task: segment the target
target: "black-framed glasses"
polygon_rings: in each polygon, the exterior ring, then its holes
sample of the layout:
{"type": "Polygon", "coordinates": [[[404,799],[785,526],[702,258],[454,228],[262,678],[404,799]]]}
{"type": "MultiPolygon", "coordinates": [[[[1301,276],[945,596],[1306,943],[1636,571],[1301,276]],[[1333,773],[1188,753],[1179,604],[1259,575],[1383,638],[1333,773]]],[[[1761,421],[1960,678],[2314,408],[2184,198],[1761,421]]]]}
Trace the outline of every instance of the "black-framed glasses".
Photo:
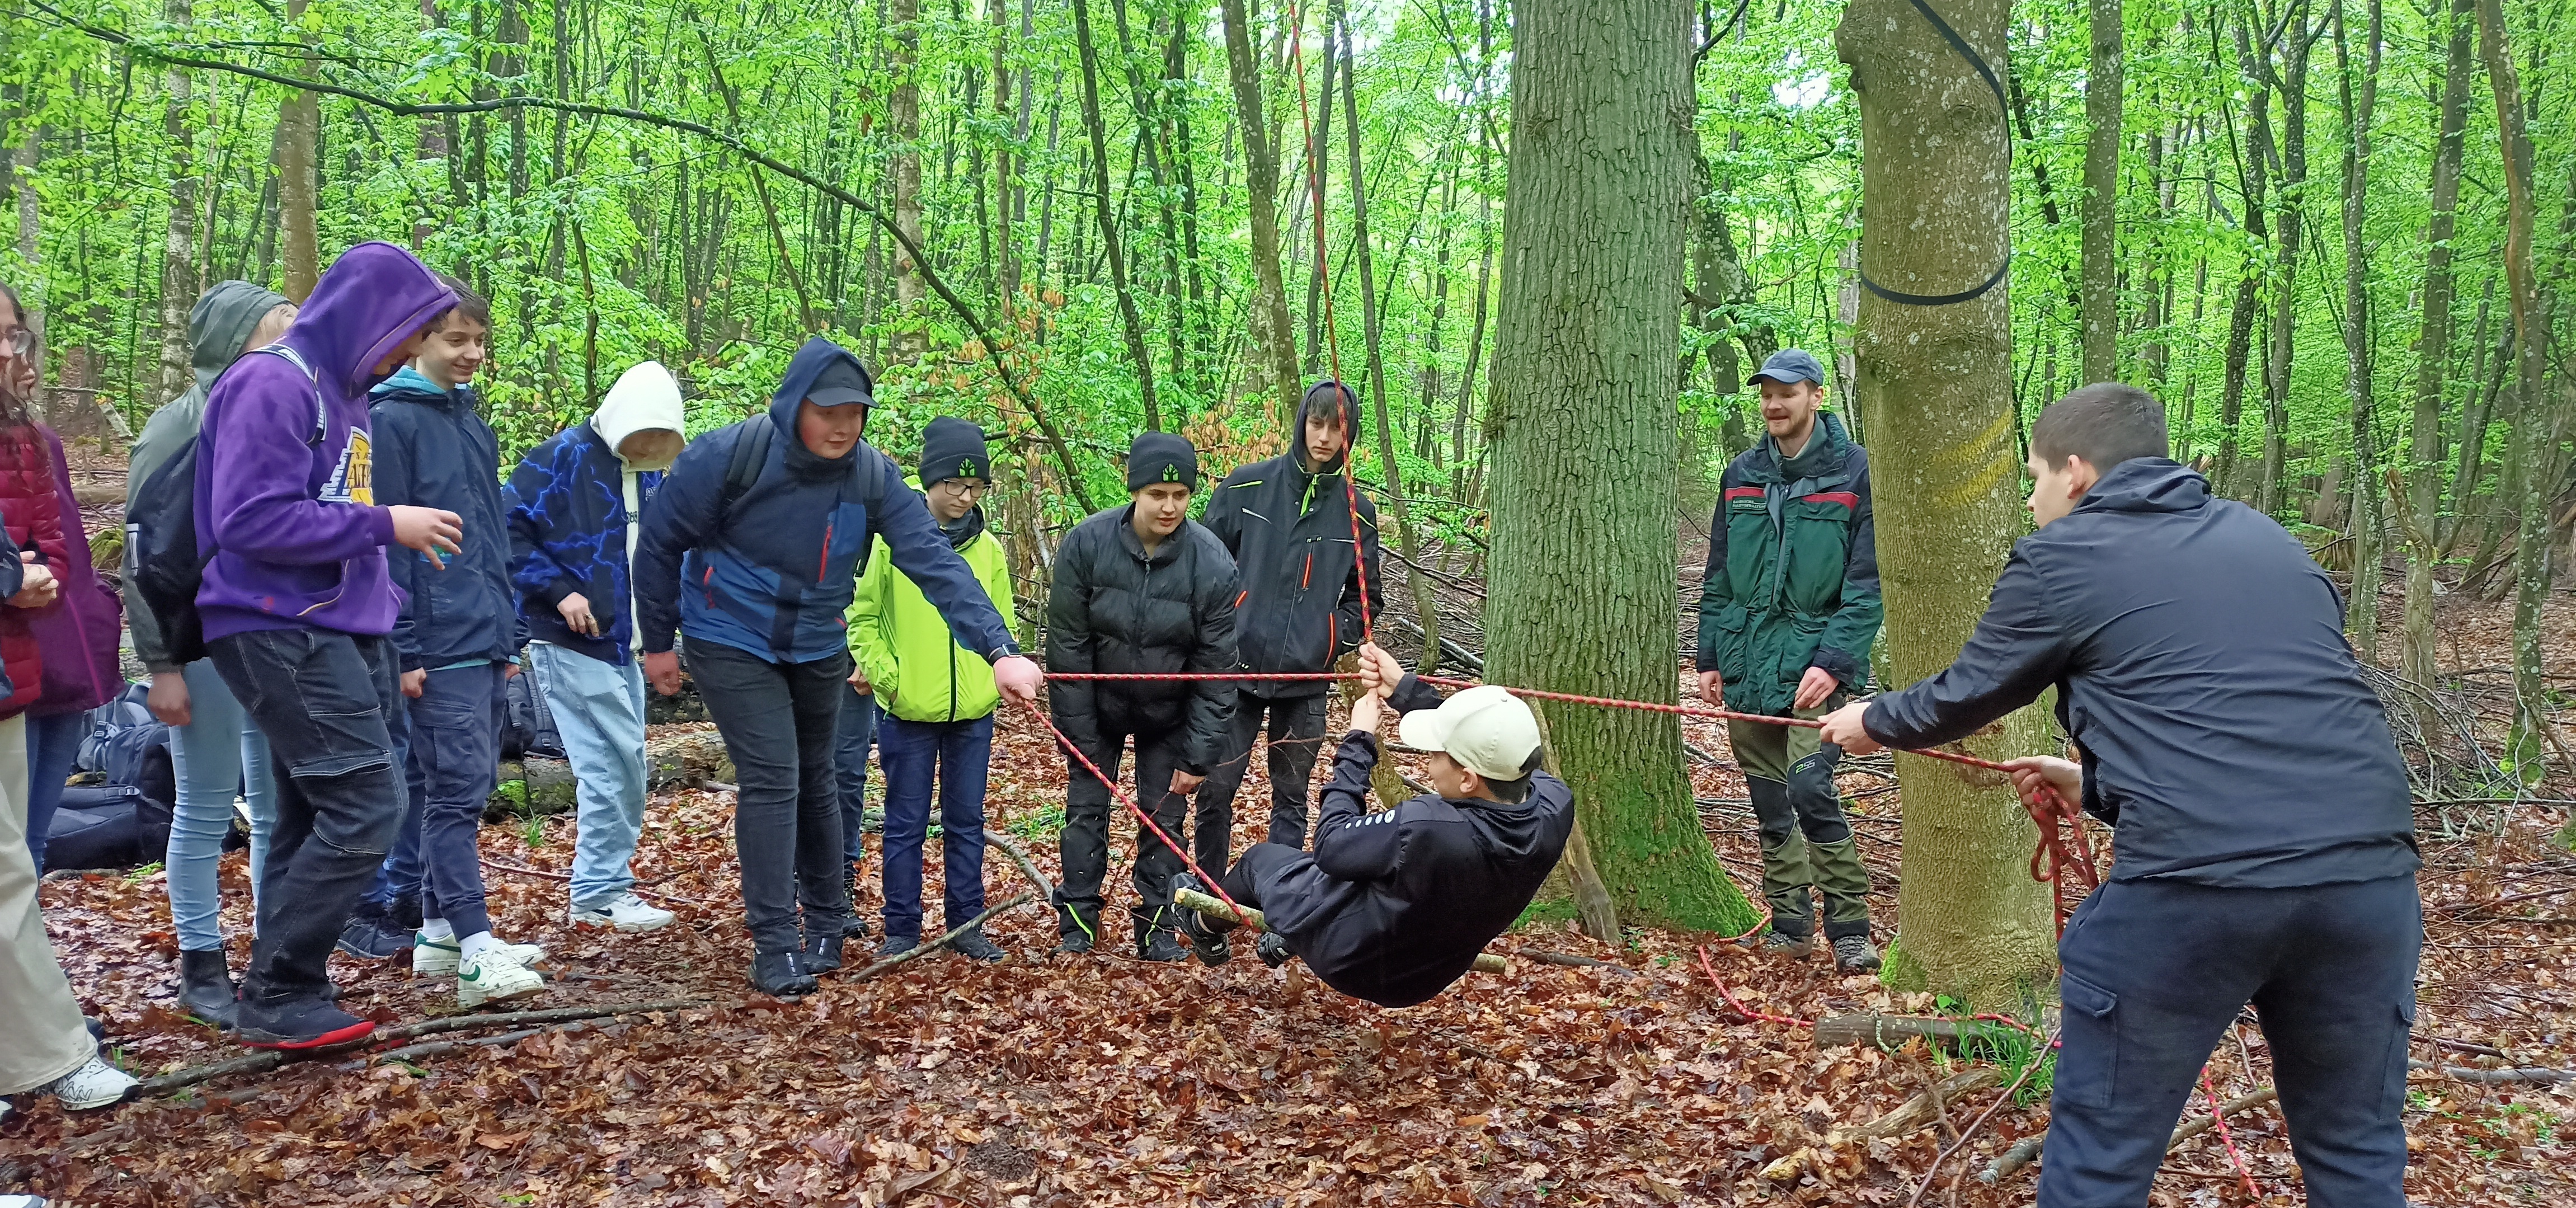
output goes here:
{"type": "Polygon", "coordinates": [[[933,489],[968,498],[978,498],[990,490],[990,484],[984,481],[959,478],[947,478],[933,485],[933,489]]]}

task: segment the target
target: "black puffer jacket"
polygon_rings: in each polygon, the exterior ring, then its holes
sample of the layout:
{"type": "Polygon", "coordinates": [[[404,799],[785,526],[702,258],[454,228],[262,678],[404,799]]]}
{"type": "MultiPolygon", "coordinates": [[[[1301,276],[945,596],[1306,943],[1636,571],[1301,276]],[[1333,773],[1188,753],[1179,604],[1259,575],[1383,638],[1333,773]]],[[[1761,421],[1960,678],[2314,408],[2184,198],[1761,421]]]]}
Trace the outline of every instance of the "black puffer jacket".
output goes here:
{"type": "MultiPolygon", "coordinates": [[[[1241,667],[1255,673],[1321,672],[1360,643],[1364,630],[1361,594],[1366,591],[1371,609],[1380,606],[1380,552],[1377,517],[1372,502],[1359,496],[1355,542],[1346,452],[1318,467],[1304,442],[1305,420],[1314,408],[1341,402],[1344,431],[1357,439],[1357,412],[1350,393],[1329,381],[1307,391],[1292,430],[1292,451],[1235,469],[1209,498],[1204,524],[1235,556],[1239,579],[1237,641],[1241,667]]],[[[1320,695],[1330,686],[1322,681],[1253,681],[1244,690],[1271,699],[1320,695]]]]}
{"type": "MultiPolygon", "coordinates": [[[[1234,607],[1237,591],[1234,563],[1223,546],[1205,527],[1187,520],[1149,556],[1132,527],[1133,505],[1096,512],[1069,532],[1058,549],[1047,613],[1046,667],[1052,672],[1221,673],[1235,668],[1234,607]]],[[[1234,685],[1223,681],[1150,683],[1056,681],[1049,686],[1050,708],[1057,725],[1088,754],[1099,757],[1102,733],[1150,735],[1184,730],[1183,764],[1195,775],[1225,758],[1234,685]]]]}

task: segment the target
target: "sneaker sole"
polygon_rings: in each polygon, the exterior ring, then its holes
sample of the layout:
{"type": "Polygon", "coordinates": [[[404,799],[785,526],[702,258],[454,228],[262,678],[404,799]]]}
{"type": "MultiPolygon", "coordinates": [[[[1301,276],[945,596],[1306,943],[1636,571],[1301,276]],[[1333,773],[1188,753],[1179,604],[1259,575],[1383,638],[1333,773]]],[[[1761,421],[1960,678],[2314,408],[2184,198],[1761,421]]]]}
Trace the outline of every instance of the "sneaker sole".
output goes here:
{"type": "Polygon", "coordinates": [[[492,1003],[512,1000],[543,992],[546,986],[540,981],[535,984],[496,992],[481,992],[469,998],[461,982],[457,997],[460,1006],[470,1008],[492,1003]]]}
{"type": "Polygon", "coordinates": [[[309,1038],[289,1037],[254,1029],[244,1029],[239,1034],[240,1042],[247,1047],[265,1049],[296,1051],[329,1047],[346,1044],[363,1039],[372,1033],[377,1026],[373,1021],[361,1020],[354,1024],[309,1038]]]}
{"type": "Polygon", "coordinates": [[[676,921],[676,916],[651,923],[620,923],[605,915],[588,915],[581,912],[573,912],[568,917],[569,923],[574,926],[596,930],[608,930],[625,934],[638,934],[658,930],[676,921]]]}

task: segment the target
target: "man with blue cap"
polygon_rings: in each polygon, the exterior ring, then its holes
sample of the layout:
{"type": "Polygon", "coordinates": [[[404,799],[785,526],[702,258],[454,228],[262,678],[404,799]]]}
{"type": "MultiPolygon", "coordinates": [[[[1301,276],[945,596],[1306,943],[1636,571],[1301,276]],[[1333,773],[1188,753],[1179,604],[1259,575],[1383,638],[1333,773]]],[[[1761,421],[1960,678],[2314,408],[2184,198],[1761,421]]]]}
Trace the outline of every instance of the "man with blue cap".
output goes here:
{"type": "MultiPolygon", "coordinates": [[[[1789,348],[1770,355],[1756,375],[1767,436],[1732,462],[1722,477],[1700,602],[1697,663],[1703,699],[1740,712],[1811,719],[1865,682],[1871,646],[1882,618],[1867,457],[1835,414],[1820,411],[1823,372],[1815,356],[1789,348]]],[[[1833,776],[1841,751],[1807,728],[1730,721],[1730,743],[1747,782],[1764,857],[1764,891],[1772,916],[1764,950],[1803,959],[1812,951],[1815,922],[1810,890],[1824,897],[1823,930],[1842,972],[1878,969],[1866,904],[1868,884],[1833,776]]]]}

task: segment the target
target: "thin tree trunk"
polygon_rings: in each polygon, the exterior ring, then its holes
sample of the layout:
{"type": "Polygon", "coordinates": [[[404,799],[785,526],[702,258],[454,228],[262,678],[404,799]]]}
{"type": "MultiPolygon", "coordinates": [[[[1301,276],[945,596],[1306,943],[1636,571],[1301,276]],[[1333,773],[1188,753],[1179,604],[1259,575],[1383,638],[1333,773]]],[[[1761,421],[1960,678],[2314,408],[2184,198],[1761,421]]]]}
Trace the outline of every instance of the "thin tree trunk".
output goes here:
{"type": "MultiPolygon", "coordinates": [[[[1348,60],[1343,99],[1356,268],[1360,278],[1369,377],[1382,469],[1399,545],[1409,566],[1422,561],[1418,535],[1413,526],[1386,395],[1380,316],[1377,309],[1372,253],[1367,223],[1366,192],[1361,139],[1356,110],[1356,56],[1348,60]]],[[[1423,666],[1438,663],[1440,622],[1432,591],[1421,574],[1409,571],[1406,577],[1424,642],[1423,666]]],[[[1335,29],[1348,42],[1342,0],[1332,0],[1327,17],[1328,37],[1335,29]]]]}
{"type": "Polygon", "coordinates": [[[1259,66],[1251,46],[1247,0],[1221,0],[1231,87],[1235,103],[1237,130],[1243,144],[1255,285],[1249,324],[1254,350],[1250,365],[1250,394],[1264,402],[1276,431],[1293,422],[1301,390],[1294,331],[1284,290],[1277,208],[1279,155],[1268,137],[1259,66]]]}
{"type": "MultiPolygon", "coordinates": [[[[1494,493],[1488,672],[1500,682],[1672,702],[1678,662],[1673,512],[1603,484],[1669,482],[1674,468],[1674,388],[1692,152],[1686,7],[1661,0],[1523,0],[1513,8],[1512,137],[1491,415],[1494,493]]],[[[1629,921],[1726,932],[1741,931],[1758,917],[1716,865],[1681,770],[1681,733],[1670,715],[1577,708],[1549,712],[1554,747],[1601,880],[1629,921]]]]}
{"type": "Polygon", "coordinates": [[[927,352],[928,332],[917,310],[928,289],[920,268],[903,249],[903,243],[928,250],[922,231],[923,208],[920,145],[922,130],[919,81],[921,30],[919,0],[886,0],[885,19],[891,36],[893,85],[888,103],[893,142],[893,203],[896,228],[906,237],[889,250],[897,315],[891,357],[902,364],[916,362],[927,352]]]}
{"type": "MultiPolygon", "coordinates": [[[[1312,117],[1304,156],[1309,189],[1306,201],[1315,216],[1324,211],[1327,156],[1330,144],[1337,59],[1338,39],[1328,36],[1324,39],[1319,104],[1321,112],[1312,117]]],[[[1306,373],[1312,377],[1334,362],[1336,334],[1327,330],[1326,313],[1329,304],[1325,297],[1329,251],[1319,238],[1313,240],[1306,299],[1306,373]]],[[[1291,29],[1287,36],[1302,39],[1302,29],[1291,29]]]]}
{"type": "MultiPolygon", "coordinates": [[[[288,93],[280,103],[277,137],[280,227],[282,231],[283,294],[300,304],[309,296],[319,277],[318,223],[315,190],[315,137],[318,125],[318,104],[314,94],[300,90],[288,93]]],[[[288,26],[299,28],[308,0],[288,0],[288,26]]],[[[312,72],[315,66],[308,58],[305,71],[312,72]]]]}
{"type": "Polygon", "coordinates": [[[2091,58],[2086,83],[2087,140],[2084,167],[2085,198],[2081,210],[2081,263],[2082,373],[2087,382],[2117,381],[2118,296],[2115,257],[2119,172],[2123,140],[2122,104],[2124,85],[2123,0],[2089,0],[2091,58]]]}
{"type": "Polygon", "coordinates": [[[2534,149],[2526,129],[2526,109],[2500,0],[2476,0],[2481,49],[2495,102],[2507,194],[2505,261],[2509,310],[2517,336],[2516,376],[2522,414],[2511,432],[2522,480],[2507,514],[2518,514],[2514,562],[2515,602],[2513,644],[2516,697],[2512,745],[2516,764],[2536,781],[2548,718],[2540,639],[2541,608],[2547,592],[2547,550],[2554,477],[2547,474],[2559,437],[2556,408],[2549,405],[2545,376],[2549,335],[2542,309],[2534,253],[2534,149]]]}
{"type": "MultiPolygon", "coordinates": [[[[2474,68],[2475,0],[2453,0],[2447,7],[2447,52],[2436,126],[2437,139],[2431,177],[2417,385],[2410,425],[2405,505],[2411,514],[2400,670],[2407,682],[2415,688],[2427,733],[2437,732],[2438,721],[2430,704],[2437,674],[2435,570],[2443,553],[2438,546],[2443,458],[2441,423],[2447,397],[2454,290],[2453,249],[2469,87],[2474,68]]],[[[2462,477],[2458,505],[2466,506],[2466,477],[2462,477]]]]}
{"type": "MultiPolygon", "coordinates": [[[[2247,497],[2241,479],[2241,429],[2255,324],[2259,307],[2262,270],[2255,246],[2247,246],[2240,255],[2242,266],[2230,313],[2221,401],[2221,437],[2217,460],[2216,491],[2233,499],[2247,497]]],[[[2269,90],[2255,70],[2249,35],[2243,23],[2236,30],[2241,71],[2252,80],[2246,105],[2248,128],[2246,145],[2241,148],[2231,122],[2229,138],[2237,163],[2245,235],[2249,244],[2259,246],[2268,236],[2264,214],[2271,143],[2269,120],[2269,90]]],[[[2215,50],[2218,33],[2213,28],[2213,69],[2218,66],[2215,50]]]]}
{"type": "MultiPolygon", "coordinates": [[[[1013,141],[1001,139],[995,147],[993,159],[994,237],[996,264],[996,290],[1003,312],[1006,340],[1014,340],[1019,334],[1015,318],[1019,308],[1019,266],[1013,243],[1013,141]]],[[[1009,120],[1012,115],[1012,78],[1008,68],[1010,26],[1008,5],[1001,0],[986,0],[991,29],[991,68],[994,81],[994,113],[997,120],[1009,120]]]]}
{"type": "MultiPolygon", "coordinates": [[[[162,268],[159,397],[167,400],[185,391],[193,378],[187,321],[199,287],[194,272],[196,189],[189,110],[192,84],[188,71],[172,65],[165,75],[167,96],[164,123],[169,159],[169,206],[162,268]]],[[[163,18],[173,27],[184,28],[192,22],[191,0],[165,0],[163,18]]]]}
{"type": "Polygon", "coordinates": [[[2270,353],[2266,362],[2265,437],[2261,477],[2257,485],[2255,507],[2269,515],[2281,511],[2285,500],[2289,397],[2295,341],[2300,258],[2304,248],[2304,209],[2307,178],[2307,79],[2316,32],[2308,29],[2309,0],[2292,0],[2286,19],[2281,56],[2285,66],[2275,83],[2282,99],[2281,186],[2276,199],[2277,243],[2270,353]]]}
{"type": "Polygon", "coordinates": [[[2348,44],[2344,6],[2338,3],[2333,15],[2339,104],[2347,133],[2342,161],[2341,222],[2345,267],[2343,320],[2352,434],[2352,538],[2354,545],[2354,585],[2348,602],[2347,631],[2362,661],[2374,665],[2379,659],[2379,591],[2383,574],[2383,536],[2378,443],[2375,429],[2374,354],[2368,278],[2368,257],[2363,232],[2371,152],[2370,138],[2381,57],[2383,0],[2368,0],[2365,54],[2356,72],[2348,44]]]}
{"type": "MultiPolygon", "coordinates": [[[[1863,299],[1856,337],[1859,394],[1880,436],[1872,469],[1878,514],[1877,548],[1890,619],[1887,656],[1893,683],[1912,682],[1947,665],[1976,625],[2013,540],[2022,533],[2012,412],[2010,313],[2006,290],[2000,286],[1970,300],[1933,306],[1905,304],[1871,292],[1863,299]]],[[[2009,251],[2008,163],[2003,96],[1904,0],[1852,0],[1835,33],[1840,59],[1853,67],[1861,118],[1862,271],[1889,290],[1938,295],[1974,287],[2009,251]]],[[[2052,977],[2054,940],[2048,892],[2027,875],[2033,828],[2006,785],[1979,786],[1926,759],[1898,756],[1906,800],[1896,984],[1936,989],[1968,1003],[2001,1006],[2052,977]]],[[[2009,0],[1955,0],[1942,9],[1959,36],[1990,63],[2004,63],[2009,0]]],[[[1995,756],[2044,748],[2047,728],[2037,711],[2025,709],[1970,748],[1995,756]]]]}
{"type": "Polygon", "coordinates": [[[1096,218],[1120,311],[1127,348],[1136,367],[1146,430],[1161,431],[1162,423],[1144,326],[1131,289],[1125,256],[1110,194],[1110,173],[1099,94],[1097,57],[1086,0],[1072,0],[1082,76],[1083,115],[1090,143],[1096,218]]]}

